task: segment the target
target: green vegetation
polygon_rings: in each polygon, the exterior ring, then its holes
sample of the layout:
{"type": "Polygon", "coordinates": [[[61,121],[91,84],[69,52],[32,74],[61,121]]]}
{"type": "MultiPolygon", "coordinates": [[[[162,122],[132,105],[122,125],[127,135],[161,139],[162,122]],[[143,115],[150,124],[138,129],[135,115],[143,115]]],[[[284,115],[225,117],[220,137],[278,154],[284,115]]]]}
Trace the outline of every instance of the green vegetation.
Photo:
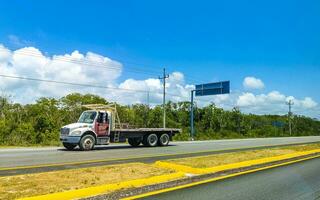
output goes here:
{"type": "MultiPolygon", "coordinates": [[[[100,103],[107,103],[106,100],[98,96],[89,94],[85,95],[74,93],[58,99],[50,98],[39,98],[35,104],[22,105],[10,102],[10,98],[0,97],[0,145],[21,145],[25,146],[32,145],[59,145],[59,131],[62,126],[76,121],[83,110],[81,104],[100,103]]],[[[262,116],[250,114],[243,114],[236,108],[230,111],[226,111],[212,104],[203,108],[195,107],[195,118],[196,138],[201,140],[210,139],[233,138],[264,137],[270,137],[289,136],[288,124],[288,120],[287,116],[267,115],[262,116]]],[[[149,109],[147,105],[139,104],[128,106],[118,106],[118,110],[121,121],[137,127],[162,127],[162,109],[160,105],[149,109]]],[[[177,140],[188,140],[189,130],[189,102],[182,102],[176,103],[168,102],[166,106],[167,114],[167,127],[181,128],[183,133],[174,138],[177,140]]],[[[293,116],[293,136],[320,135],[320,122],[304,116],[293,116]]]]}

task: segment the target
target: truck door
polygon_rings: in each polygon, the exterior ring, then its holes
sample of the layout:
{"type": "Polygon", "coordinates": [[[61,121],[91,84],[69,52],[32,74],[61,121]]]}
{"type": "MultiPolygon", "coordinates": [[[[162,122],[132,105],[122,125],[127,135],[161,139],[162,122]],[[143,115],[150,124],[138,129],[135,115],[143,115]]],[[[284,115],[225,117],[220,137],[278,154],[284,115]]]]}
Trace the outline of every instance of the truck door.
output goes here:
{"type": "Polygon", "coordinates": [[[99,112],[98,117],[95,124],[95,132],[96,132],[98,136],[107,136],[109,126],[108,125],[108,114],[105,112],[99,112]]]}

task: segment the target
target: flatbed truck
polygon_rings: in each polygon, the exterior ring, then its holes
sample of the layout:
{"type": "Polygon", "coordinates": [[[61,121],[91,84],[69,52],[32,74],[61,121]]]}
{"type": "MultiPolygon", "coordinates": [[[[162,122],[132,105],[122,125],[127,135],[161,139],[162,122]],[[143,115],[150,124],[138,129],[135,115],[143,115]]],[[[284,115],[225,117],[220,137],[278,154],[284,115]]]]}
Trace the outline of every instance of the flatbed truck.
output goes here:
{"type": "Polygon", "coordinates": [[[169,143],[175,135],[181,132],[181,129],[171,128],[131,128],[125,127],[120,122],[116,107],[116,104],[102,105],[104,104],[91,104],[83,106],[88,109],[90,109],[83,112],[77,122],[62,127],[60,133],[60,140],[65,148],[72,151],[77,145],[82,150],[92,150],[95,145],[106,145],[110,143],[115,143],[128,142],[131,146],[136,147],[142,144],[145,146],[153,147],[158,146],[168,146],[169,143]]]}

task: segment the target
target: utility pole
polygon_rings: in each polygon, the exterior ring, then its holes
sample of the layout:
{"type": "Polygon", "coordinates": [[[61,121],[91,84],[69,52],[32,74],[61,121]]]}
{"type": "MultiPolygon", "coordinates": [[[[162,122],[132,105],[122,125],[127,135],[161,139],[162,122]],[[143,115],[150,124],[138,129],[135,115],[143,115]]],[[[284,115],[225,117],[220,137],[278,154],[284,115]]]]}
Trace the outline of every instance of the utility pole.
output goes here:
{"type": "Polygon", "coordinates": [[[165,89],[166,83],[166,79],[169,78],[169,74],[166,74],[165,68],[163,68],[163,76],[158,78],[161,80],[163,80],[163,128],[166,128],[166,117],[165,102],[166,102],[165,97],[166,93],[165,89]]]}
{"type": "Polygon", "coordinates": [[[292,133],[292,127],[291,118],[292,114],[291,109],[292,109],[292,105],[294,105],[294,102],[291,100],[290,100],[287,102],[286,103],[289,107],[288,117],[289,125],[289,134],[291,137],[292,133]]]}
{"type": "Polygon", "coordinates": [[[150,107],[150,91],[148,89],[147,94],[147,106],[149,110],[150,107]]]}

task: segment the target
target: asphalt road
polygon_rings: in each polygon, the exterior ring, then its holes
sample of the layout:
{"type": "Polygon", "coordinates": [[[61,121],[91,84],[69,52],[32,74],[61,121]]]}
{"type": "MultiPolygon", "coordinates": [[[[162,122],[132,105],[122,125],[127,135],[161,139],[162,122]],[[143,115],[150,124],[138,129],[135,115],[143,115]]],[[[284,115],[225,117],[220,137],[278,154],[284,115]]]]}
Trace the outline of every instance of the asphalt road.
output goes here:
{"type": "Polygon", "coordinates": [[[155,199],[159,200],[180,199],[189,200],[187,199],[208,200],[213,200],[226,199],[230,200],[234,199],[239,200],[257,200],[255,199],[264,200],[281,200],[313,200],[320,199],[320,158],[309,160],[285,166],[270,169],[249,174],[239,176],[214,182],[204,184],[182,189],[143,198],[144,199],[155,199]]]}
{"type": "Polygon", "coordinates": [[[22,148],[0,149],[0,169],[3,168],[36,165],[42,165],[71,162],[80,162],[93,160],[110,159],[115,159],[113,160],[141,157],[154,157],[160,155],[164,155],[185,154],[206,151],[214,151],[238,148],[246,148],[262,146],[279,145],[313,142],[320,142],[320,136],[313,136],[311,137],[270,138],[248,139],[238,139],[226,140],[206,141],[172,142],[170,146],[164,147],[157,147],[153,148],[143,147],[132,148],[127,144],[113,144],[106,146],[98,147],[94,150],[90,151],[81,151],[77,150],[73,151],[67,151],[62,147],[31,148],[22,148]]]}

